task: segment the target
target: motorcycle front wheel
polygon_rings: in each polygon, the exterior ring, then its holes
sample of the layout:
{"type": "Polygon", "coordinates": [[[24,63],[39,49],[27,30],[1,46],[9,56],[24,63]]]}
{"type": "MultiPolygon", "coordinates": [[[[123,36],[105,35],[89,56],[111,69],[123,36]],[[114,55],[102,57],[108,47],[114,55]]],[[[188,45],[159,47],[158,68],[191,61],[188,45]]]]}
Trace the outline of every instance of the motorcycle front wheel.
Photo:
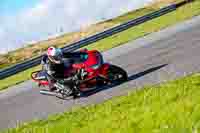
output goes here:
{"type": "Polygon", "coordinates": [[[126,71],[123,69],[117,66],[113,65],[111,65],[108,70],[108,79],[112,81],[110,82],[116,82],[120,83],[124,82],[128,80],[128,76],[126,71]]]}

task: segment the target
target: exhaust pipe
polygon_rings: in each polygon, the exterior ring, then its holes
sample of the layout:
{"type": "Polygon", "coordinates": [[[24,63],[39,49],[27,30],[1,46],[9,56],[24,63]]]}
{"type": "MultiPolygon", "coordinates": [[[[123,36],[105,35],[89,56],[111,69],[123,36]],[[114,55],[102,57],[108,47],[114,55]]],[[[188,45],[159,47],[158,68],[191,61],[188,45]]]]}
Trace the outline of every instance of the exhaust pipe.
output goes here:
{"type": "Polygon", "coordinates": [[[46,90],[42,90],[41,89],[40,94],[47,95],[54,96],[58,93],[48,91],[46,90]]]}

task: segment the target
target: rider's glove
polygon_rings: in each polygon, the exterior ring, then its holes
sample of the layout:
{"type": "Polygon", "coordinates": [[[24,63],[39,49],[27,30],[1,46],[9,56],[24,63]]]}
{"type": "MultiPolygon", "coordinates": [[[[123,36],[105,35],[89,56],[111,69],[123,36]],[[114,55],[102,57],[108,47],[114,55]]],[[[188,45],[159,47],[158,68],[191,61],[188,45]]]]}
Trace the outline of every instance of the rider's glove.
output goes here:
{"type": "Polygon", "coordinates": [[[85,78],[88,74],[88,72],[83,69],[81,69],[80,72],[80,76],[81,80],[84,80],[85,78]]]}

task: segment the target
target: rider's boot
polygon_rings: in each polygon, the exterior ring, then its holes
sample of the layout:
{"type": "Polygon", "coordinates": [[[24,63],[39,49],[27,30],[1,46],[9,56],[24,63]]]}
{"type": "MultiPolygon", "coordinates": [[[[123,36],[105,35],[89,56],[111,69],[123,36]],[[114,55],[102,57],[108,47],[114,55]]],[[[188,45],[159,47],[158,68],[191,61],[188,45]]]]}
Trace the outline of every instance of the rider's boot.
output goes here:
{"type": "Polygon", "coordinates": [[[78,88],[74,88],[73,91],[73,99],[75,99],[81,96],[81,93],[79,89],[78,88]]]}

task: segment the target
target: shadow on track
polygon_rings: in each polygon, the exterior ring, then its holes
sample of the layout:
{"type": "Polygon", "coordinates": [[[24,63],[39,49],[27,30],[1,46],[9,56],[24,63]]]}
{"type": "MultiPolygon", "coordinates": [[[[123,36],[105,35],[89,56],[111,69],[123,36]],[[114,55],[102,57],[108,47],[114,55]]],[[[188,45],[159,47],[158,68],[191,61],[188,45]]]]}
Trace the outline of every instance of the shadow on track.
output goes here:
{"type": "MultiPolygon", "coordinates": [[[[128,81],[127,82],[137,79],[146,75],[153,72],[158,70],[168,65],[169,64],[165,64],[161,65],[147,69],[147,70],[140,72],[136,74],[134,74],[128,77],[128,81]]],[[[85,92],[81,97],[87,97],[94,94],[99,92],[105,90],[115,87],[121,84],[124,84],[122,83],[114,83],[114,84],[101,87],[99,87],[96,89],[92,91],[85,92]]],[[[126,83],[125,81],[124,83],[126,83]]]]}

